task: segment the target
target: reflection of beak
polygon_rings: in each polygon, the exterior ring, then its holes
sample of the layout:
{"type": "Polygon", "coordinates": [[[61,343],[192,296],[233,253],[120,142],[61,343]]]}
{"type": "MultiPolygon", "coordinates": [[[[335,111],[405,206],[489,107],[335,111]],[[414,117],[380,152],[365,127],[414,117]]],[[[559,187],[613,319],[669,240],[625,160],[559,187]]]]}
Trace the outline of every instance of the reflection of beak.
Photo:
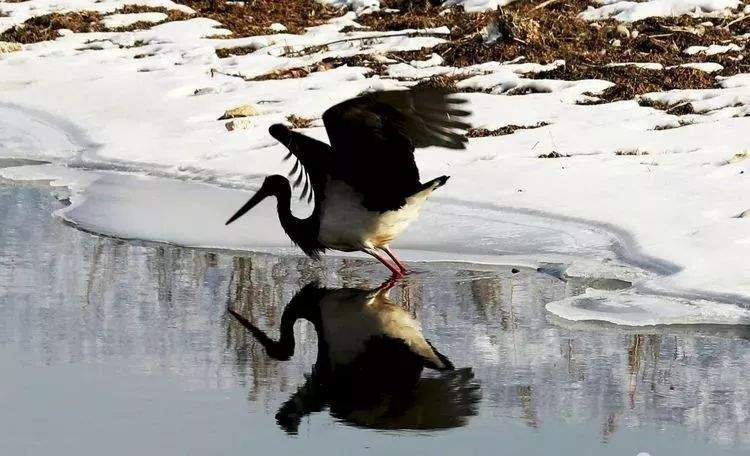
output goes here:
{"type": "Polygon", "coordinates": [[[258,204],[264,199],[270,195],[262,186],[261,189],[244,205],[227,221],[225,225],[229,225],[230,224],[242,216],[251,209],[258,204]]]}

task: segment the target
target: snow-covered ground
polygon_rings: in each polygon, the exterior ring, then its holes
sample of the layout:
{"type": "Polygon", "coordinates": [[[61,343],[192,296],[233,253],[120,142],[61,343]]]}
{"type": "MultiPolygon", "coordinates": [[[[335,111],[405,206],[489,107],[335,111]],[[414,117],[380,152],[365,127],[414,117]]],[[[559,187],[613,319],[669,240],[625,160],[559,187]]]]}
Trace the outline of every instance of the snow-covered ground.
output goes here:
{"type": "MultiPolygon", "coordinates": [[[[0,157],[38,159],[54,164],[0,169],[0,176],[15,179],[54,179],[71,188],[73,205],[59,215],[85,229],[128,238],[143,238],[203,247],[290,250],[268,205],[232,229],[222,223],[265,174],[287,171],[282,148],[267,133],[268,126],[293,115],[314,120],[305,133],[326,140],[319,115],[329,106],[366,90],[407,86],[415,80],[439,74],[471,74],[458,87],[485,92],[468,94],[474,127],[493,129],[509,125],[542,126],[505,136],[470,139],[468,151],[422,150],[416,155],[424,177],[451,174],[451,182],[434,197],[423,217],[396,246],[406,250],[408,260],[447,260],[568,264],[567,274],[618,277],[635,283],[629,291],[596,291],[549,306],[549,310],[567,319],[599,319],[632,325],[668,323],[747,323],[750,300],[750,222],[739,215],[750,209],[750,73],[722,79],[720,88],[649,94],[645,98],[672,105],[691,102],[696,114],[680,116],[640,105],[636,100],[584,105],[612,83],[598,80],[564,81],[525,78],[525,74],[540,71],[540,65],[496,62],[459,69],[444,66],[438,57],[425,62],[392,62],[384,77],[372,76],[369,69],[344,66],[299,78],[248,81],[261,75],[318,64],[325,58],[432,47],[442,42],[448,29],[398,32],[339,31],[357,23],[353,12],[299,35],[285,33],[236,39],[216,21],[198,17],[131,32],[63,33],[57,40],[24,46],[21,52],[0,54],[0,157]],[[219,117],[229,108],[250,103],[257,114],[237,121],[232,132],[219,117]],[[255,52],[219,59],[215,49],[249,45],[255,52]],[[356,37],[369,39],[341,41],[312,52],[310,47],[356,37]],[[554,151],[571,157],[555,159],[536,158],[554,151]]],[[[689,13],[716,16],[740,5],[738,0],[651,1],[645,2],[611,2],[582,13],[587,17],[613,17],[625,21],[651,16],[689,13]]],[[[89,10],[111,13],[126,4],[137,3],[191,11],[168,0],[32,0],[0,6],[7,16],[0,18],[0,32],[29,18],[53,11],[89,10]]],[[[149,17],[117,14],[103,20],[114,27],[163,18],[152,13],[149,17]]]]}

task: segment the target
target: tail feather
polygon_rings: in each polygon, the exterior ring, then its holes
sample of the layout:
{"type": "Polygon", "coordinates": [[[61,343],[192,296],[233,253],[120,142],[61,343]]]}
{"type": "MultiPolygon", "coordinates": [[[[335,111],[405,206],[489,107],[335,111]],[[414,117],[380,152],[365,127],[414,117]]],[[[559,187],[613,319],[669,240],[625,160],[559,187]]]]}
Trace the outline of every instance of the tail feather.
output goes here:
{"type": "Polygon", "coordinates": [[[446,184],[449,179],[449,176],[441,176],[431,180],[421,185],[418,189],[414,194],[416,194],[429,189],[434,190],[446,184]]]}

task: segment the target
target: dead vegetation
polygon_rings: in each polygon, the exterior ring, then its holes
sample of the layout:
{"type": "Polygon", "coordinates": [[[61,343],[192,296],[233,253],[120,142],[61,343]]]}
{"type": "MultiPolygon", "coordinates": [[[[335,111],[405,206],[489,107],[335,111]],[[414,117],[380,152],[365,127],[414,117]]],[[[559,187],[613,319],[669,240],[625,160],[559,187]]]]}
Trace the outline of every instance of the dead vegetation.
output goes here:
{"type": "Polygon", "coordinates": [[[87,11],[60,13],[55,13],[34,17],[17,26],[11,28],[0,34],[0,41],[6,41],[24,44],[29,44],[56,39],[59,35],[58,31],[62,29],[68,29],[76,33],[86,33],[112,31],[119,32],[130,31],[148,28],[161,23],[179,20],[184,20],[191,17],[188,13],[161,7],[150,7],[138,5],[126,5],[112,13],[114,14],[127,14],[149,12],[160,12],[167,15],[167,19],[158,23],[144,22],[139,22],[123,27],[108,30],[102,23],[103,15],[97,12],[87,11]]]}
{"type": "Polygon", "coordinates": [[[439,75],[424,79],[417,83],[415,87],[437,89],[448,92],[454,93],[459,91],[456,85],[458,82],[466,78],[468,76],[459,74],[455,75],[447,74],[449,75],[439,75]]]}
{"type": "Polygon", "coordinates": [[[85,12],[54,13],[35,17],[28,20],[21,25],[13,27],[0,34],[0,41],[6,41],[24,44],[38,43],[42,41],[55,40],[58,36],[58,30],[63,29],[68,29],[78,33],[82,33],[102,31],[101,14],[96,12],[85,12]]]}
{"type": "Polygon", "coordinates": [[[556,151],[552,151],[552,152],[546,154],[542,154],[538,155],[538,158],[548,159],[561,158],[568,158],[571,156],[568,154],[562,154],[556,151]]]}
{"type": "MultiPolygon", "coordinates": [[[[630,24],[621,24],[613,20],[590,23],[579,18],[579,13],[591,4],[590,0],[516,2],[498,10],[469,15],[458,7],[443,9],[438,0],[383,0],[381,11],[361,16],[357,21],[372,31],[420,30],[445,26],[450,30],[447,42],[434,47],[413,51],[387,53],[385,57],[399,61],[423,60],[437,52],[444,60],[446,65],[461,67],[492,61],[510,61],[521,57],[526,61],[545,64],[562,59],[567,64],[550,71],[525,75],[529,78],[569,80],[602,79],[616,84],[598,96],[602,102],[632,99],[644,93],[676,89],[702,89],[716,87],[716,75],[726,76],[747,71],[747,65],[737,53],[719,54],[708,58],[704,55],[688,55],[683,52],[687,47],[697,45],[705,46],[736,41],[735,33],[750,22],[745,20],[732,23],[714,24],[686,16],[671,18],[651,18],[630,24]],[[725,67],[721,73],[712,74],[694,68],[680,67],[681,64],[702,62],[708,60],[718,63],[725,67]],[[654,70],[633,65],[613,66],[609,64],[626,62],[659,63],[665,68],[654,70]],[[400,9],[399,13],[387,12],[388,8],[400,9]]],[[[322,64],[288,70],[276,74],[264,75],[259,79],[278,79],[298,77],[346,64],[369,67],[375,74],[382,75],[387,67],[380,60],[363,56],[358,58],[330,60],[322,64]]],[[[420,84],[456,91],[456,83],[466,76],[442,75],[423,80],[420,84]]],[[[220,57],[252,52],[252,48],[217,50],[220,57]]],[[[692,108],[681,105],[674,114],[686,113],[692,108]]],[[[304,53],[315,53],[319,49],[307,49],[304,53]]]]}
{"type": "MultiPolygon", "coordinates": [[[[492,61],[509,61],[522,57],[526,61],[544,64],[563,59],[567,64],[550,71],[525,75],[529,78],[573,80],[602,79],[614,82],[614,86],[598,96],[603,102],[632,99],[644,93],[676,89],[702,89],[716,87],[716,75],[727,76],[747,71],[748,63],[736,52],[711,56],[683,54],[688,46],[736,42],[744,47],[748,43],[738,42],[738,34],[750,32],[749,17],[712,23],[686,16],[671,18],[651,18],[630,24],[621,24],[612,20],[590,23],[579,18],[579,13],[595,2],[588,0],[544,1],[540,0],[518,1],[498,10],[469,15],[458,7],[443,9],[439,0],[382,0],[382,11],[360,16],[358,22],[366,28],[356,30],[389,31],[446,27],[450,30],[446,43],[415,51],[387,53],[384,57],[403,62],[426,59],[433,53],[439,54],[447,65],[461,67],[492,61]],[[724,65],[722,72],[712,74],[696,69],[677,66],[681,64],[702,62],[708,60],[724,65]],[[665,69],[653,70],[635,66],[607,66],[626,62],[660,63],[665,69]],[[400,9],[399,13],[387,12],[388,8],[400,9]]],[[[341,15],[343,11],[312,0],[253,0],[240,3],[229,3],[223,0],[178,0],[194,9],[198,15],[219,21],[237,37],[275,33],[268,27],[277,22],[287,27],[289,33],[302,33],[306,27],[314,26],[341,15]]],[[[91,12],[55,13],[28,20],[24,25],[11,28],[0,35],[0,40],[26,44],[57,38],[57,30],[64,28],[79,32],[104,31],[100,14],[91,12]]],[[[316,64],[267,74],[248,80],[264,80],[298,78],[344,65],[369,67],[375,74],[383,75],[387,67],[382,58],[360,55],[355,57],[327,59],[316,64]]],[[[168,15],[168,21],[185,19],[191,16],[179,11],[145,6],[127,5],[117,13],[162,12],[168,15]]],[[[422,80],[420,84],[456,91],[456,82],[465,76],[444,75],[422,80]]],[[[252,46],[217,49],[217,55],[222,58],[245,54],[258,50],[252,46]]],[[[691,106],[659,106],[642,99],[642,103],[678,114],[691,113],[691,106]]],[[[121,31],[152,27],[153,23],[139,23],[116,30],[121,31]]],[[[315,53],[318,49],[307,49],[305,53],[315,53]]]]}
{"type": "Polygon", "coordinates": [[[305,118],[294,115],[290,115],[285,119],[291,124],[292,128],[298,129],[302,129],[311,127],[313,119],[305,118]]]}
{"type": "Polygon", "coordinates": [[[342,15],[344,11],[319,3],[314,0],[253,0],[240,3],[230,3],[220,0],[176,0],[176,2],[193,8],[200,16],[210,18],[222,23],[224,27],[233,32],[232,38],[261,35],[266,35],[276,33],[268,28],[275,23],[281,23],[286,27],[288,33],[304,33],[304,28],[324,23],[329,19],[342,15]]]}
{"type": "Polygon", "coordinates": [[[650,107],[664,111],[670,114],[679,115],[696,114],[690,102],[685,102],[673,105],[650,99],[641,97],[642,98],[638,98],[638,102],[641,106],[650,107]]]}
{"type": "Polygon", "coordinates": [[[167,15],[167,19],[157,22],[137,22],[127,26],[108,29],[106,31],[111,31],[120,32],[147,29],[156,25],[168,22],[186,20],[194,16],[179,10],[164,8],[166,7],[157,7],[129,4],[131,5],[125,5],[121,8],[115,11],[113,14],[131,14],[153,12],[159,12],[167,15]]]}
{"type": "Polygon", "coordinates": [[[216,49],[216,53],[219,58],[225,58],[233,56],[244,55],[251,53],[259,49],[255,46],[238,46],[236,47],[224,48],[216,49]]]}
{"type": "MultiPolygon", "coordinates": [[[[374,30],[398,30],[447,26],[450,31],[449,42],[410,54],[413,59],[424,59],[434,52],[442,56],[445,64],[460,67],[492,61],[508,61],[521,57],[530,62],[549,63],[559,59],[566,60],[566,65],[551,71],[530,75],[526,77],[573,80],[604,79],[617,84],[600,96],[606,101],[630,99],[642,93],[674,89],[715,87],[716,76],[696,69],[676,67],[681,64],[706,61],[706,56],[684,54],[683,50],[690,46],[733,42],[735,36],[749,21],[743,20],[726,28],[686,16],[671,18],[651,18],[630,24],[621,24],[612,20],[590,23],[577,17],[591,3],[586,0],[547,2],[535,1],[517,2],[498,10],[477,14],[466,14],[458,7],[447,12],[429,2],[384,1],[386,7],[408,6],[400,13],[380,12],[361,17],[360,22],[374,30]],[[606,66],[611,63],[652,62],[662,64],[666,69],[657,71],[633,66],[606,66]]],[[[725,67],[721,75],[729,75],[748,70],[736,52],[712,56],[709,60],[719,63],[725,67]]]]}
{"type": "Polygon", "coordinates": [[[549,125],[549,123],[543,122],[539,122],[538,124],[522,126],[516,125],[507,125],[497,129],[491,130],[480,128],[472,128],[467,131],[467,136],[472,138],[509,135],[514,133],[519,130],[528,129],[534,129],[543,127],[549,125]]]}

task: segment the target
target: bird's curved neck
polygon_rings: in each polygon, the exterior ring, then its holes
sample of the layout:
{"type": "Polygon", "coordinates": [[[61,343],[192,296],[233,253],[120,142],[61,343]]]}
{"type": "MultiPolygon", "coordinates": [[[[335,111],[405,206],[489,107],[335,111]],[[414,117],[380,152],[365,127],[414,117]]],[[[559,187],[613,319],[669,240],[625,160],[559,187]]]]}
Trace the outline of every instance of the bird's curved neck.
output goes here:
{"type": "Polygon", "coordinates": [[[276,195],[278,216],[283,229],[292,240],[304,250],[309,246],[313,246],[317,243],[319,231],[319,219],[318,214],[319,208],[316,201],[312,215],[302,220],[291,213],[291,187],[288,185],[279,190],[276,195]]]}

